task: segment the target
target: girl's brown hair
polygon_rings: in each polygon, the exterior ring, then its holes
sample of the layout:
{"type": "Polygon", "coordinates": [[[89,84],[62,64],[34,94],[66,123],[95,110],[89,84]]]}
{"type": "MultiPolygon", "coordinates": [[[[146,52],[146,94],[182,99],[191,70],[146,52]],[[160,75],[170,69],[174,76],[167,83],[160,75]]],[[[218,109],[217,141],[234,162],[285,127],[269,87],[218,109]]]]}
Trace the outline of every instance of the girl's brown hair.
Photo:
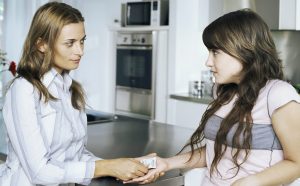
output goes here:
{"type": "Polygon", "coordinates": [[[232,145],[237,149],[232,152],[233,161],[237,169],[236,175],[240,168],[241,164],[245,162],[248,156],[251,145],[252,134],[251,132],[253,123],[251,113],[259,94],[261,88],[265,86],[268,80],[275,79],[283,79],[283,74],[281,61],[278,56],[269,28],[259,15],[248,9],[243,9],[226,14],[217,19],[207,26],[203,33],[203,42],[208,49],[218,49],[239,60],[243,66],[242,78],[239,84],[234,83],[218,85],[216,92],[217,98],[211,102],[208,108],[202,118],[199,126],[190,139],[190,141],[183,149],[190,145],[193,154],[196,148],[205,137],[204,132],[208,119],[221,107],[233,99],[234,95],[238,96],[233,108],[229,113],[222,121],[216,136],[214,148],[215,155],[211,165],[210,174],[215,171],[220,174],[217,167],[228,146],[226,138],[228,133],[232,128],[234,124],[239,124],[232,139],[232,145]],[[242,149],[245,153],[242,162],[237,160],[242,149]]]}
{"type": "MultiPolygon", "coordinates": [[[[84,19],[81,14],[80,11],[64,3],[54,2],[50,2],[40,7],[37,11],[34,16],[27,36],[23,48],[23,52],[17,69],[18,77],[22,77],[29,81],[33,86],[37,88],[40,94],[40,100],[43,96],[46,102],[50,100],[55,100],[56,98],[51,95],[48,90],[41,81],[41,79],[45,73],[51,70],[53,64],[54,56],[54,46],[61,31],[64,26],[73,23],[77,23],[84,22],[84,19]],[[47,44],[47,50],[43,55],[38,49],[38,42],[41,41],[47,44]]],[[[70,89],[72,96],[72,103],[73,107],[79,110],[83,110],[85,107],[85,99],[84,92],[80,84],[73,79],[70,89]]]]}

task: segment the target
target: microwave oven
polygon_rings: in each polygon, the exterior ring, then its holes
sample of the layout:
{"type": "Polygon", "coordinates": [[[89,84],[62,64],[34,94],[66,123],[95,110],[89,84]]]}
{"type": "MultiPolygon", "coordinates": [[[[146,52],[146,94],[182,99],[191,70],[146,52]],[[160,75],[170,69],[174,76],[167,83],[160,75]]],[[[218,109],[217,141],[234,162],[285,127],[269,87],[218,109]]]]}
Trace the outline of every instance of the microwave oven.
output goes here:
{"type": "Polygon", "coordinates": [[[121,21],[123,26],[127,27],[128,26],[155,26],[168,25],[169,15],[169,0],[137,0],[133,1],[126,1],[128,2],[122,4],[121,21]]]}

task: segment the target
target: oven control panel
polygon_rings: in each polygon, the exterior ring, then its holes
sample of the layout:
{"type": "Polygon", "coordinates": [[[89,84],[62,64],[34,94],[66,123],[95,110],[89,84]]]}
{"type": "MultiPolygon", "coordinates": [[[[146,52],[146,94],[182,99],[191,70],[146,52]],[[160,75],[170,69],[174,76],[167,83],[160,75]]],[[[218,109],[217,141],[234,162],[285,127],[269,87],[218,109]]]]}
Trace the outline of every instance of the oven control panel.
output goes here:
{"type": "Polygon", "coordinates": [[[152,45],[152,33],[119,33],[117,37],[117,45],[152,45]]]}

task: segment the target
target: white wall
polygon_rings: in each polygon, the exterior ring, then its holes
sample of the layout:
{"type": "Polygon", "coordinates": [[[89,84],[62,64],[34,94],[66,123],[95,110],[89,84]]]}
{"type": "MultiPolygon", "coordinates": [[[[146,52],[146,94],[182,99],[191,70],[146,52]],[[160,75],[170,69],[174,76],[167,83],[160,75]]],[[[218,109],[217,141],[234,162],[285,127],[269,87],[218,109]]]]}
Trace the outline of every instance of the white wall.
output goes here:
{"type": "Polygon", "coordinates": [[[109,1],[89,0],[88,3],[85,1],[70,1],[69,4],[72,4],[81,11],[85,19],[85,25],[87,37],[85,48],[85,54],[78,70],[76,70],[74,77],[81,82],[86,91],[88,104],[94,109],[109,112],[114,112],[114,90],[115,80],[114,47],[115,44],[112,33],[109,28],[115,24],[113,19],[119,19],[120,15],[121,5],[120,0],[109,1]]]}
{"type": "Polygon", "coordinates": [[[33,16],[36,10],[40,5],[44,4],[48,0],[28,0],[24,1],[8,0],[4,0],[4,5],[5,7],[4,12],[3,37],[4,37],[3,41],[3,45],[4,49],[7,53],[7,58],[14,61],[18,61],[20,57],[24,41],[26,36],[33,16]]]}
{"type": "MultiPolygon", "coordinates": [[[[169,49],[168,86],[169,94],[188,92],[188,82],[192,80],[200,80],[201,74],[201,70],[206,70],[205,63],[207,58],[208,52],[202,41],[202,33],[204,29],[209,23],[209,4],[210,4],[209,0],[189,0],[188,2],[180,0],[170,0],[170,10],[169,49]]],[[[167,109],[167,123],[176,124],[177,113],[176,100],[169,98],[167,109]]]]}
{"type": "MultiPolygon", "coordinates": [[[[72,73],[75,79],[76,79],[82,83],[87,95],[88,103],[92,108],[108,112],[113,112],[114,108],[113,103],[114,99],[113,90],[114,92],[113,85],[115,84],[114,77],[113,55],[112,50],[114,44],[109,27],[114,24],[113,19],[120,19],[121,0],[101,0],[103,1],[95,0],[82,1],[72,0],[60,0],[79,9],[85,18],[85,22],[87,37],[85,48],[85,54],[81,62],[79,69],[72,73]]],[[[6,7],[5,8],[4,36],[3,45],[4,49],[7,53],[7,58],[19,62],[20,57],[24,41],[27,34],[33,16],[37,8],[50,0],[28,0],[24,1],[10,0],[5,0],[6,7]]]]}
{"type": "Polygon", "coordinates": [[[187,92],[188,88],[188,80],[199,80],[200,76],[201,70],[205,69],[205,63],[207,56],[207,51],[202,41],[202,34],[203,30],[208,23],[209,22],[208,17],[209,0],[189,0],[188,2],[180,0],[174,0],[170,2],[170,32],[170,65],[174,65],[174,70],[171,74],[170,81],[171,85],[170,90],[176,92],[187,92]]]}
{"type": "MultiPolygon", "coordinates": [[[[110,27],[115,24],[113,19],[120,19],[121,2],[126,0],[90,0],[86,1],[72,0],[60,0],[79,9],[85,18],[85,22],[87,37],[85,48],[85,54],[81,62],[80,68],[73,73],[75,79],[80,81],[86,91],[89,105],[98,110],[109,112],[114,112],[114,96],[115,74],[115,56],[113,34],[110,30],[110,27]]],[[[168,79],[168,94],[188,91],[188,81],[200,79],[200,71],[206,68],[204,64],[207,56],[207,51],[202,42],[202,32],[205,26],[209,23],[210,11],[210,0],[190,0],[186,1],[178,0],[170,0],[170,23],[168,37],[169,38],[168,71],[166,75],[168,79]]],[[[7,18],[4,31],[6,40],[4,44],[4,48],[8,53],[7,57],[12,60],[19,61],[22,46],[30,24],[33,14],[38,7],[49,0],[30,0],[24,1],[10,0],[6,0],[7,6],[7,18]]],[[[172,109],[172,100],[168,100],[168,119],[174,112],[172,109]]],[[[172,123],[172,119],[166,120],[172,123]]]]}

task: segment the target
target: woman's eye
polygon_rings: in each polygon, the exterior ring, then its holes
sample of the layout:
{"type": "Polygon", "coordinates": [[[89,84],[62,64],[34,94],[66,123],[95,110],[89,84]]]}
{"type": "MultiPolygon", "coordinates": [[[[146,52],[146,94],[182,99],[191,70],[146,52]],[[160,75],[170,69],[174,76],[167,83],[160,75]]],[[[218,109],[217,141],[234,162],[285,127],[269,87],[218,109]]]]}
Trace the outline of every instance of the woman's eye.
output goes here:
{"type": "Polygon", "coordinates": [[[85,38],[81,40],[80,39],[80,44],[82,44],[82,46],[85,42],[86,38],[85,38]]]}
{"type": "Polygon", "coordinates": [[[73,43],[74,42],[68,42],[64,44],[68,47],[72,47],[73,43]]]}

